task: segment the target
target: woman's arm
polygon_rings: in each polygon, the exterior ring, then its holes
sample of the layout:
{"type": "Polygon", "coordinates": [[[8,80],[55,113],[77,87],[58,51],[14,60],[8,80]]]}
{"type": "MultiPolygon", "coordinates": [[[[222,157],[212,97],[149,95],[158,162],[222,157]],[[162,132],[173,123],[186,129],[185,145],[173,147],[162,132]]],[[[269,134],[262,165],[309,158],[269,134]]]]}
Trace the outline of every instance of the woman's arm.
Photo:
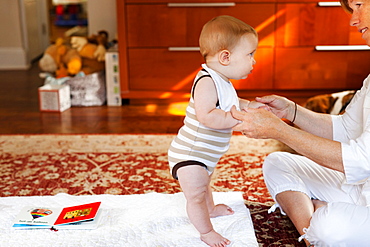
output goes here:
{"type": "MultiPolygon", "coordinates": [[[[319,128],[315,129],[315,123],[318,119],[313,118],[315,121],[310,124],[304,124],[307,129],[314,130],[310,133],[300,129],[285,124],[285,129],[280,131],[275,139],[279,140],[292,148],[302,155],[303,155],[321,165],[328,168],[339,171],[344,173],[344,169],[342,157],[342,150],[341,143],[324,137],[326,132],[319,128]],[[317,132],[318,135],[313,134],[317,132]]],[[[320,123],[319,126],[326,126],[320,123]]],[[[331,131],[329,136],[332,136],[331,131]]]]}
{"type": "Polygon", "coordinates": [[[337,171],[344,172],[341,151],[341,143],[328,139],[332,135],[325,132],[329,130],[332,132],[332,127],[325,126],[327,124],[331,125],[331,121],[319,114],[312,114],[307,110],[301,107],[297,107],[296,120],[302,129],[310,130],[314,133],[309,133],[305,131],[286,124],[280,118],[280,116],[286,118],[290,120],[294,119],[295,105],[293,102],[285,100],[279,100],[273,103],[264,101],[272,110],[275,114],[277,113],[281,116],[276,115],[263,109],[249,109],[245,112],[238,112],[234,106],[231,111],[233,117],[243,122],[232,128],[237,131],[241,131],[245,136],[253,138],[270,138],[278,140],[284,143],[303,155],[311,159],[321,165],[337,171]],[[316,136],[315,133],[319,133],[323,136],[316,136]],[[321,130],[316,130],[317,127],[321,130]],[[290,102],[292,104],[286,104],[290,102]]]}
{"type": "Polygon", "coordinates": [[[333,128],[332,119],[330,115],[328,114],[317,113],[307,109],[301,106],[297,105],[296,107],[297,107],[296,115],[294,123],[295,124],[301,129],[314,135],[332,140],[333,138],[333,128]]]}
{"type": "Polygon", "coordinates": [[[327,114],[316,113],[298,105],[295,103],[283,97],[274,95],[262,97],[257,97],[256,101],[263,103],[269,106],[272,112],[277,116],[281,118],[285,118],[291,121],[294,120],[294,124],[298,126],[301,129],[318,136],[330,139],[333,139],[333,130],[331,116],[327,114]]]}

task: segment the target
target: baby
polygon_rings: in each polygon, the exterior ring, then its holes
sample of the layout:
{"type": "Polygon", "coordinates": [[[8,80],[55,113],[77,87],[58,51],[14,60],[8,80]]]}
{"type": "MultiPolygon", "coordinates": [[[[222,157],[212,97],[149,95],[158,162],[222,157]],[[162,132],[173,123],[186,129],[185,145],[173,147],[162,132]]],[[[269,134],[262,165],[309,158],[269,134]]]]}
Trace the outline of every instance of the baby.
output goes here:
{"type": "Polygon", "coordinates": [[[232,242],[218,233],[217,233],[211,224],[210,217],[229,215],[235,213],[228,205],[221,204],[215,205],[213,199],[210,186],[211,176],[220,158],[229,148],[229,142],[232,135],[232,128],[239,122],[230,114],[230,109],[234,104],[239,109],[263,107],[263,104],[238,98],[237,94],[230,79],[244,79],[251,73],[256,62],[254,58],[258,43],[257,33],[251,26],[231,16],[219,16],[205,24],[199,38],[200,51],[204,58],[205,62],[195,79],[191,92],[191,98],[187,108],[183,127],[181,127],[176,137],[172,142],[168,152],[168,156],[172,177],[178,179],[187,201],[187,213],[191,222],[199,232],[201,240],[213,247],[224,247],[232,242]]]}

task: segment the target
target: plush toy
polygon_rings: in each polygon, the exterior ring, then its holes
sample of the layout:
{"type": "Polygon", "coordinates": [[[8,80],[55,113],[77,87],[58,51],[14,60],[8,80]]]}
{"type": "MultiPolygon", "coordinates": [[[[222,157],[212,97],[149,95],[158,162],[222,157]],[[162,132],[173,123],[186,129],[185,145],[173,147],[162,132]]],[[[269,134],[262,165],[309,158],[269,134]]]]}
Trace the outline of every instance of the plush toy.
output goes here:
{"type": "Polygon", "coordinates": [[[97,49],[94,54],[94,55],[98,61],[104,61],[105,59],[105,55],[106,51],[109,47],[108,36],[108,32],[107,32],[103,30],[99,31],[97,35],[95,34],[89,37],[88,39],[89,43],[92,43],[97,45],[97,49]]]}
{"type": "Polygon", "coordinates": [[[105,43],[108,35],[102,34],[98,34],[97,36],[93,36],[89,38],[85,37],[75,36],[71,37],[71,44],[72,48],[76,49],[83,60],[83,66],[82,70],[87,74],[93,73],[105,69],[105,56],[106,50],[105,43]]]}
{"type": "Polygon", "coordinates": [[[73,76],[81,72],[87,75],[104,70],[105,66],[104,60],[108,42],[108,35],[106,31],[100,31],[97,35],[93,35],[87,39],[87,37],[73,36],[70,39],[70,44],[66,44],[62,38],[58,38],[55,43],[47,48],[39,62],[39,67],[43,72],[54,73],[56,78],[60,78],[68,76],[73,76]]]}
{"type": "Polygon", "coordinates": [[[71,37],[71,43],[72,47],[78,50],[79,54],[83,57],[97,60],[100,62],[105,60],[105,56],[106,50],[108,47],[108,33],[105,31],[99,31],[97,35],[93,35],[89,37],[85,37],[75,36],[71,37]]]}
{"type": "Polygon", "coordinates": [[[42,71],[51,73],[55,73],[56,78],[64,77],[70,75],[74,75],[81,71],[82,65],[82,59],[77,51],[64,44],[64,39],[58,38],[54,44],[49,46],[45,51],[42,57],[39,62],[39,66],[42,71]]]}

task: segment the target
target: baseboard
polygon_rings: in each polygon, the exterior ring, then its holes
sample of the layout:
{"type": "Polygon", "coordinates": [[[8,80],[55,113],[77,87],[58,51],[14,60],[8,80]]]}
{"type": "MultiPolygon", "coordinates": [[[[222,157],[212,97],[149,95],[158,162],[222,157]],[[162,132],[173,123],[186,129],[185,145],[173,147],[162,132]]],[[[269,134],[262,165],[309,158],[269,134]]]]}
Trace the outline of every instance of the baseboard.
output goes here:
{"type": "Polygon", "coordinates": [[[27,60],[27,56],[25,50],[20,47],[1,47],[0,50],[0,58],[1,56],[0,63],[0,70],[15,70],[19,69],[21,70],[25,70],[30,68],[30,64],[27,60]]]}

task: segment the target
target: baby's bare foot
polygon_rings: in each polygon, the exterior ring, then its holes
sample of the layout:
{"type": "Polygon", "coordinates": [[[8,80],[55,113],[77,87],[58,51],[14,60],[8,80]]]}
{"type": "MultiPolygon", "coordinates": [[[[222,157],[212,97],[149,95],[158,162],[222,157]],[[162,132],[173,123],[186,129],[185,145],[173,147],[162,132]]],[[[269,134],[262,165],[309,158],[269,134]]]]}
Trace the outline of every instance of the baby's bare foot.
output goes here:
{"type": "Polygon", "coordinates": [[[231,241],[223,237],[219,234],[213,230],[205,234],[201,234],[201,240],[211,247],[225,247],[231,243],[231,241]]]}
{"type": "Polygon", "coordinates": [[[230,215],[234,214],[234,211],[228,206],[224,204],[216,204],[212,211],[210,211],[210,217],[212,218],[220,216],[230,215]]]}

